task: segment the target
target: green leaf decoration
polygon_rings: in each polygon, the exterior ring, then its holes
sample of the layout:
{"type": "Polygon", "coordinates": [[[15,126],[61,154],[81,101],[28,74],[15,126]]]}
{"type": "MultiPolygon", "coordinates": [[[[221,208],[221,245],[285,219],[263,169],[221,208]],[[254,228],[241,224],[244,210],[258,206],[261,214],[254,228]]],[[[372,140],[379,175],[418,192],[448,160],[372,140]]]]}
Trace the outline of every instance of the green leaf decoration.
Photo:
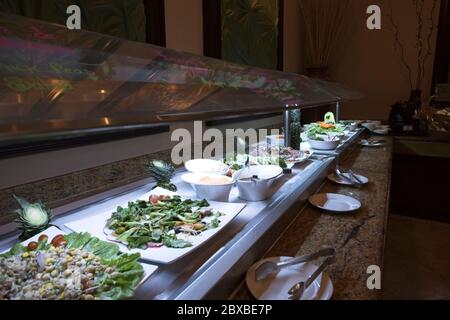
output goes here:
{"type": "Polygon", "coordinates": [[[157,182],[155,187],[161,187],[171,191],[176,191],[177,187],[172,183],[170,181],[175,171],[175,170],[172,164],[166,161],[160,160],[152,160],[148,162],[148,167],[150,174],[157,182]]]}
{"type": "Polygon", "coordinates": [[[277,0],[222,0],[222,55],[223,59],[252,66],[272,69],[276,69],[277,65],[278,27],[278,12],[279,8],[277,0]]]}
{"type": "Polygon", "coordinates": [[[17,217],[15,221],[17,224],[17,229],[21,231],[20,239],[25,240],[44,230],[49,226],[52,216],[50,211],[45,205],[40,202],[35,203],[31,204],[25,199],[21,197],[14,195],[14,197],[20,206],[21,208],[16,210],[17,217]]]}
{"type": "Polygon", "coordinates": [[[27,0],[0,0],[0,11],[7,12],[28,17],[65,25],[67,17],[66,10],[69,5],[78,5],[81,9],[81,25],[82,29],[110,35],[133,41],[145,42],[146,34],[146,24],[144,4],[142,0],[40,0],[35,0],[31,1],[27,0]]]}

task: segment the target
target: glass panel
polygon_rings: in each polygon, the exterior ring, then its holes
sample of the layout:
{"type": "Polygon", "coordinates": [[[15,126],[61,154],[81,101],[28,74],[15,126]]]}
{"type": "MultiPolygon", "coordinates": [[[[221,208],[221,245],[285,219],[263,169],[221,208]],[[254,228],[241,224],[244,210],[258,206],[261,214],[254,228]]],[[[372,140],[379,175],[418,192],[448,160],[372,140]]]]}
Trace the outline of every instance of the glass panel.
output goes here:
{"type": "Polygon", "coordinates": [[[64,27],[26,18],[0,13],[0,140],[24,135],[116,126],[156,123],[179,120],[224,118],[228,116],[249,113],[254,114],[282,110],[288,106],[307,106],[325,104],[338,100],[335,94],[316,82],[304,76],[243,66],[218,60],[125,40],[86,31],[71,31],[64,27]]]}

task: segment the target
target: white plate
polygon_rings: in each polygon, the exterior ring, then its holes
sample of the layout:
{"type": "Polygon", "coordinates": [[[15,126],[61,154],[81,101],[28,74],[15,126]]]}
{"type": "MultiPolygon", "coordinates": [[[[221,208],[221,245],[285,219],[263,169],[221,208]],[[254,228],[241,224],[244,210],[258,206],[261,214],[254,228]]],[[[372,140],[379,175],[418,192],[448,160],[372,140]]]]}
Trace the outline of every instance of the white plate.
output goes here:
{"type": "MultiPolygon", "coordinates": [[[[346,185],[354,185],[342,177],[340,177],[333,173],[332,173],[328,175],[328,179],[336,183],[346,185]]],[[[368,183],[369,181],[370,180],[366,177],[361,175],[355,174],[354,175],[360,180],[363,185],[368,183]]],[[[350,177],[347,173],[343,173],[347,178],[347,175],[350,179],[350,177]]]]}
{"type": "Polygon", "coordinates": [[[382,142],[373,144],[374,143],[369,143],[369,141],[364,139],[360,141],[359,144],[366,147],[378,147],[385,146],[386,144],[386,143],[383,139],[382,142]]]}
{"type": "Polygon", "coordinates": [[[390,127],[387,125],[379,125],[381,126],[378,126],[371,132],[379,135],[388,135],[389,133],[390,127]]]}
{"type": "MultiPolygon", "coordinates": [[[[246,275],[246,283],[248,288],[254,297],[259,300],[289,300],[289,296],[288,291],[292,286],[301,281],[306,281],[318,267],[310,262],[288,267],[282,269],[276,274],[271,275],[265,279],[258,281],[255,280],[255,269],[261,264],[266,261],[271,261],[278,262],[290,259],[293,257],[275,257],[266,259],[260,261],[251,266],[246,275]]],[[[304,292],[300,300],[328,300],[332,297],[333,291],[333,286],[331,280],[326,272],[322,272],[304,292]]]]}
{"type": "Polygon", "coordinates": [[[355,124],[359,125],[365,122],[364,120],[344,120],[344,121],[352,123],[357,123],[355,124]]]}
{"type": "Polygon", "coordinates": [[[334,212],[351,212],[357,210],[361,207],[361,203],[356,199],[346,195],[330,193],[325,193],[323,194],[318,194],[314,195],[309,198],[309,202],[313,205],[321,209],[334,212]]]}
{"type": "MultiPolygon", "coordinates": [[[[54,236],[61,234],[67,234],[67,233],[54,226],[52,226],[47,229],[36,235],[20,243],[23,244],[21,245],[27,246],[29,242],[35,241],[37,242],[40,235],[45,234],[48,236],[48,241],[50,242],[54,236]]],[[[142,263],[140,264],[143,266],[144,274],[143,278],[136,288],[139,286],[146,280],[154,273],[157,271],[158,267],[154,265],[142,263]]],[[[5,251],[5,252],[10,250],[9,249],[5,251]]]]}
{"type": "MultiPolygon", "coordinates": [[[[203,231],[200,235],[190,236],[184,240],[192,242],[193,246],[185,248],[169,248],[165,246],[157,248],[148,248],[144,250],[140,249],[128,249],[124,244],[118,244],[122,251],[129,253],[140,252],[142,260],[163,263],[171,263],[189,253],[197,248],[219,232],[225,226],[247,205],[243,203],[230,203],[209,201],[210,206],[213,210],[222,212],[224,215],[219,218],[221,222],[218,228],[203,231]]],[[[65,224],[66,227],[74,231],[81,232],[88,232],[101,239],[108,241],[107,237],[103,231],[107,218],[108,220],[117,206],[115,206],[109,210],[98,211],[98,214],[82,219],[71,222],[65,224]]],[[[136,199],[132,200],[148,200],[150,194],[165,195],[174,195],[175,193],[162,188],[156,188],[136,199]]],[[[122,206],[126,207],[128,203],[123,203],[122,206]]]]}

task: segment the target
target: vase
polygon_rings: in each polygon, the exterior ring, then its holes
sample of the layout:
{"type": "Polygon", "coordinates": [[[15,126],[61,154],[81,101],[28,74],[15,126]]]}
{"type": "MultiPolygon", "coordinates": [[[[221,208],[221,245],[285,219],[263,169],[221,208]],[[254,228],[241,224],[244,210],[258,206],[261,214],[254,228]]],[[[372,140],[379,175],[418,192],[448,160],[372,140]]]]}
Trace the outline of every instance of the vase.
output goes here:
{"type": "Polygon", "coordinates": [[[411,90],[410,95],[410,97],[408,103],[413,111],[420,109],[422,102],[422,91],[420,90],[411,90]]]}
{"type": "Polygon", "coordinates": [[[321,67],[307,67],[306,70],[306,75],[311,78],[315,78],[323,80],[331,80],[329,74],[329,69],[327,66],[323,66],[321,67]]]}

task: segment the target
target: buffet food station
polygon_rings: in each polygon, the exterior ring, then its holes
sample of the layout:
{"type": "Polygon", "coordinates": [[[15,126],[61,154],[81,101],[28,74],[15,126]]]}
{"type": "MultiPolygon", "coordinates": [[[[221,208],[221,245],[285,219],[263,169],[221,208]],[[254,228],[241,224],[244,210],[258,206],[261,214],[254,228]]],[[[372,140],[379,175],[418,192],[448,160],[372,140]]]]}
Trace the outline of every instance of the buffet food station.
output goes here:
{"type": "MultiPolygon", "coordinates": [[[[113,130],[121,132],[144,126],[165,125],[180,121],[223,119],[248,114],[255,115],[281,111],[285,114],[285,143],[289,144],[289,111],[329,104],[337,105],[354,94],[338,85],[297,75],[249,67],[144,44],[131,42],[85,31],[71,31],[59,26],[0,13],[0,71],[3,81],[0,85],[0,147],[56,140],[75,135],[88,137],[95,132],[113,130]]],[[[288,173],[276,173],[277,179],[267,186],[269,198],[258,201],[244,201],[241,189],[233,185],[237,177],[231,176],[232,185],[225,199],[203,199],[186,175],[184,166],[177,169],[170,179],[175,191],[155,187],[155,179],[147,178],[53,209],[52,226],[17,245],[19,232],[10,232],[2,235],[0,250],[27,259],[36,258],[39,270],[39,250],[56,250],[58,254],[73,254],[58,248],[61,243],[72,250],[88,250],[83,259],[102,250],[114,245],[112,261],[125,257],[133,262],[134,280],[119,294],[104,265],[99,270],[106,284],[94,294],[83,293],[83,298],[184,299],[227,298],[236,288],[251,265],[261,258],[306,204],[308,197],[316,191],[344,152],[352,148],[364,130],[354,125],[326,119],[322,124],[312,124],[307,132],[319,136],[322,130],[341,128],[340,138],[319,139],[321,143],[335,144],[332,150],[313,150],[308,143],[302,143],[301,156],[288,173]],[[158,219],[158,230],[148,220],[144,226],[152,228],[151,239],[138,237],[129,223],[140,210],[146,212],[142,219],[158,219]],[[41,242],[43,232],[53,244],[41,242]]],[[[21,218],[25,220],[30,205],[23,198],[21,218]]],[[[24,296],[17,293],[12,298],[37,298],[32,295],[24,296]]],[[[57,277],[59,271],[52,269],[48,278],[57,277]]],[[[116,270],[124,274],[129,270],[116,270]]],[[[240,170],[246,170],[242,162],[240,170]]],[[[93,281],[100,281],[91,275],[93,281]]]]}

